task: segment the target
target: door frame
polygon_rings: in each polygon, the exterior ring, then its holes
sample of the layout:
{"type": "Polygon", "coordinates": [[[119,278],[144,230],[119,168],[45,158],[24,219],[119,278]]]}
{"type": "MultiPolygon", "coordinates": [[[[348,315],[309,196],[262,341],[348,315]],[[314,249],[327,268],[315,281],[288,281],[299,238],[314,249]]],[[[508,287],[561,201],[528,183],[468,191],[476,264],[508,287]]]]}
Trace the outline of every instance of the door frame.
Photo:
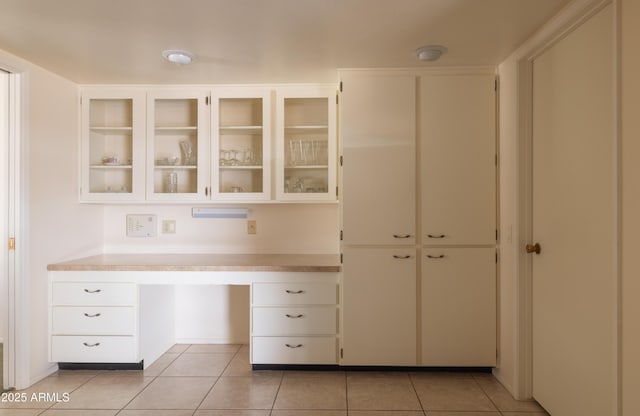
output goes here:
{"type": "MultiPolygon", "coordinates": [[[[517,327],[515,357],[515,390],[514,395],[518,398],[531,398],[533,391],[533,315],[532,256],[525,253],[524,246],[533,240],[533,159],[533,130],[533,63],[536,58],[608,5],[612,4],[614,17],[613,26],[614,38],[612,44],[614,59],[614,98],[613,102],[614,120],[614,159],[613,163],[616,180],[614,187],[617,227],[614,241],[616,264],[613,272],[616,277],[615,315],[620,323],[621,319],[620,224],[620,129],[619,106],[620,88],[619,65],[619,0],[580,0],[572,2],[556,16],[540,31],[534,35],[523,56],[517,63],[517,102],[518,106],[517,135],[517,161],[518,165],[517,196],[517,223],[516,227],[518,250],[515,261],[517,269],[515,309],[517,327]]],[[[615,324],[615,332],[612,336],[615,346],[617,366],[614,383],[617,402],[617,415],[621,410],[621,361],[620,346],[621,332],[615,324]]]]}
{"type": "Polygon", "coordinates": [[[7,301],[1,304],[2,314],[6,317],[4,334],[2,334],[4,345],[2,358],[5,364],[3,382],[8,388],[24,389],[30,385],[29,366],[30,347],[29,342],[29,296],[26,260],[26,235],[24,225],[24,216],[27,203],[26,181],[25,183],[27,165],[26,154],[26,99],[28,73],[24,69],[6,62],[0,62],[0,67],[8,73],[9,89],[9,115],[8,119],[9,129],[6,142],[2,143],[2,152],[8,156],[2,163],[2,180],[9,184],[0,199],[3,206],[0,212],[3,217],[2,238],[3,252],[1,257],[2,269],[7,272],[2,283],[7,291],[7,301]],[[9,250],[8,244],[9,237],[15,238],[15,250],[9,250]]]}

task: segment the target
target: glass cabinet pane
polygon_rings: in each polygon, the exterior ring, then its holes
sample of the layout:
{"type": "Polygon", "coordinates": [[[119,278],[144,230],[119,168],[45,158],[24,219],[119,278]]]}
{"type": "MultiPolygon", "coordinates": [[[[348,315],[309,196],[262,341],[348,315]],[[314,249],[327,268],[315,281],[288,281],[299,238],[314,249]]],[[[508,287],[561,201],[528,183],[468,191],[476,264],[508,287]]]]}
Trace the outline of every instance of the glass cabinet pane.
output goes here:
{"type": "Polygon", "coordinates": [[[291,193],[324,194],[328,193],[329,179],[329,130],[328,97],[318,98],[284,98],[284,183],[283,192],[287,194],[291,193]]]}
{"type": "Polygon", "coordinates": [[[198,98],[160,99],[156,98],[154,102],[155,113],[154,118],[153,147],[152,161],[153,165],[153,194],[193,194],[198,192],[198,128],[199,124],[198,115],[198,98]]]}
{"type": "Polygon", "coordinates": [[[212,199],[223,201],[263,201],[269,199],[271,190],[270,175],[270,163],[271,159],[270,148],[270,92],[267,88],[235,87],[216,87],[212,93],[212,129],[214,133],[212,143],[212,199]]]}
{"type": "Polygon", "coordinates": [[[84,144],[88,146],[89,170],[89,193],[120,193],[131,194],[133,190],[133,177],[132,173],[133,165],[133,100],[129,98],[123,99],[98,99],[90,98],[88,102],[88,143],[84,144]]]}
{"type": "Polygon", "coordinates": [[[227,193],[260,193],[264,192],[263,173],[263,156],[264,152],[263,145],[264,132],[263,123],[263,98],[221,98],[219,102],[219,169],[218,192],[222,194],[227,193]]]}

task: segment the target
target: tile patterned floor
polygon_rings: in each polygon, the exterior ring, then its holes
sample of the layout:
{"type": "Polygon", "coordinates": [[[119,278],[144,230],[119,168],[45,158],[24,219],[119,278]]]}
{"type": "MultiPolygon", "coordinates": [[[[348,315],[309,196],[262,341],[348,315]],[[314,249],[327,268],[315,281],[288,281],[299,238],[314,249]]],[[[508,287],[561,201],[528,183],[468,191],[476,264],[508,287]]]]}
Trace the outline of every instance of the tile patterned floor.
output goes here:
{"type": "Polygon", "coordinates": [[[462,373],[389,372],[356,372],[250,371],[248,346],[234,345],[176,345],[145,371],[59,371],[26,390],[15,392],[14,400],[0,402],[0,416],[316,416],[549,416],[534,401],[516,401],[490,374],[462,373]]]}

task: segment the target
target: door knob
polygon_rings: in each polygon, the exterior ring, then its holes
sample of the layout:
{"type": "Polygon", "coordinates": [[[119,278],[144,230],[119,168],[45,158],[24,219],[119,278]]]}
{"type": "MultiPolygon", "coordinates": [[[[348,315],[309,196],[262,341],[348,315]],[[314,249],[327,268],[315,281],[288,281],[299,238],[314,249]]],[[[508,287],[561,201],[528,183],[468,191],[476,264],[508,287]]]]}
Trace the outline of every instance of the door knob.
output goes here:
{"type": "Polygon", "coordinates": [[[539,243],[534,243],[536,244],[527,244],[525,247],[526,253],[531,253],[540,254],[541,250],[541,247],[539,243]]]}

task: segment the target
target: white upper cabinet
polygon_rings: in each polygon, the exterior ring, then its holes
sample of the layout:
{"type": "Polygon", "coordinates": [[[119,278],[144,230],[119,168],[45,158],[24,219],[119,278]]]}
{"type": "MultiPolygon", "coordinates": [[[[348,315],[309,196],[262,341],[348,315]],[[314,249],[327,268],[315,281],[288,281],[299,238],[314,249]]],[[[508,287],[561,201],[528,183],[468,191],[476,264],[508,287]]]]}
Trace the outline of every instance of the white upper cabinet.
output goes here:
{"type": "Polygon", "coordinates": [[[491,245],[496,243],[496,187],[495,76],[491,74],[463,75],[425,75],[421,78],[420,145],[422,242],[426,245],[491,245]]]}
{"type": "Polygon", "coordinates": [[[81,202],[244,202],[335,202],[337,198],[337,86],[324,85],[261,85],[182,87],[175,86],[114,88],[107,86],[85,87],[82,93],[81,202]]]}
{"type": "Polygon", "coordinates": [[[399,245],[416,244],[416,77],[411,75],[380,76],[374,75],[351,76],[343,74],[343,88],[340,104],[340,134],[342,145],[342,211],[344,245],[368,244],[399,245]]]}
{"type": "Polygon", "coordinates": [[[208,138],[209,134],[209,116],[207,102],[209,91],[205,89],[171,88],[148,91],[147,101],[147,199],[169,201],[192,200],[203,200],[208,198],[209,180],[210,175],[208,138]]]}
{"type": "Polygon", "coordinates": [[[144,170],[145,128],[144,120],[145,96],[144,91],[137,90],[103,89],[85,89],[82,94],[81,104],[82,112],[82,124],[81,133],[82,137],[81,156],[82,175],[80,201],[128,201],[144,199],[144,186],[145,174],[144,170]]]}
{"type": "Polygon", "coordinates": [[[270,199],[271,157],[271,95],[268,89],[253,87],[215,87],[212,94],[212,181],[212,199],[240,201],[270,199]]]}
{"type": "Polygon", "coordinates": [[[337,200],[336,183],[336,159],[337,155],[336,136],[337,131],[336,120],[336,107],[337,89],[333,87],[281,87],[276,90],[276,169],[277,175],[275,184],[277,199],[285,201],[333,201],[337,200]]]}

